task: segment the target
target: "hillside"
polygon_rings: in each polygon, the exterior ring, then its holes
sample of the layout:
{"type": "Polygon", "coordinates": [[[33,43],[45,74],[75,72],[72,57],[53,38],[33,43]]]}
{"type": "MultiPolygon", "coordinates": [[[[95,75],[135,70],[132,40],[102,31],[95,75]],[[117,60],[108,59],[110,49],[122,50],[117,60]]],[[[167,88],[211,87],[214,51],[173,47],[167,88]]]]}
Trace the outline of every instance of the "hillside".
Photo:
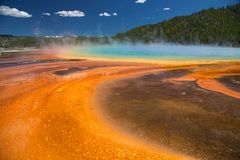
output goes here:
{"type": "Polygon", "coordinates": [[[139,41],[147,43],[163,41],[168,42],[174,42],[184,44],[213,44],[231,46],[240,46],[240,3],[230,6],[224,8],[203,10],[197,13],[193,14],[189,16],[181,16],[156,24],[146,25],[132,29],[126,32],[117,34],[114,38],[119,41],[126,41],[137,42],[139,41]]]}
{"type": "Polygon", "coordinates": [[[0,48],[20,48],[31,47],[38,48],[42,46],[61,45],[76,45],[85,43],[98,44],[108,44],[110,43],[110,39],[107,37],[85,37],[81,36],[73,37],[69,36],[59,37],[45,37],[25,36],[20,36],[4,35],[0,35],[0,48]]]}

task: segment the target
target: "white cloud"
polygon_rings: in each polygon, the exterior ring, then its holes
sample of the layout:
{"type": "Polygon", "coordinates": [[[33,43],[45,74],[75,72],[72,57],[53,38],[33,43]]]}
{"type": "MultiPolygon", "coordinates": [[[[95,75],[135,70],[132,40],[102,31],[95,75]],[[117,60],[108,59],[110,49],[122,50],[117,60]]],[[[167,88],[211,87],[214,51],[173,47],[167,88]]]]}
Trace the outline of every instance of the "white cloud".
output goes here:
{"type": "Polygon", "coordinates": [[[169,11],[171,9],[167,7],[162,9],[165,11],[169,11]]]}
{"type": "Polygon", "coordinates": [[[0,15],[9,16],[21,18],[28,18],[32,17],[32,15],[24,11],[19,11],[19,10],[15,8],[11,8],[7,6],[0,6],[0,15]]]}
{"type": "Polygon", "coordinates": [[[114,12],[112,15],[114,16],[118,16],[118,13],[114,12]]]}
{"type": "Polygon", "coordinates": [[[106,12],[102,12],[104,13],[100,13],[99,16],[104,16],[108,17],[112,15],[106,12]]]}
{"type": "Polygon", "coordinates": [[[148,0],[136,0],[135,3],[142,3],[142,4],[146,2],[148,0]]]}
{"type": "Polygon", "coordinates": [[[77,10],[72,10],[74,11],[59,11],[54,14],[56,14],[62,17],[84,17],[85,15],[85,13],[81,11],[77,10]]]}
{"type": "Polygon", "coordinates": [[[51,16],[51,14],[46,12],[43,12],[42,15],[45,16],[51,16]]]}

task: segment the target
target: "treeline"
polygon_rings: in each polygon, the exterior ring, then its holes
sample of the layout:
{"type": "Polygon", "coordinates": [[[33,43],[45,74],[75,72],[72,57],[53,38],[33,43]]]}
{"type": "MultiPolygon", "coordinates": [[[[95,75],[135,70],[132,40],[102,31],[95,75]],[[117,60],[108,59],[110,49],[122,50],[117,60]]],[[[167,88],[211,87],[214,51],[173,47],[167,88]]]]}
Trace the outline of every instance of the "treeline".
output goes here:
{"type": "Polygon", "coordinates": [[[14,48],[33,47],[38,48],[42,46],[61,45],[75,45],[88,43],[95,44],[110,44],[114,41],[123,42],[131,42],[136,43],[141,42],[146,43],[169,42],[184,44],[211,44],[225,46],[231,46],[240,47],[240,3],[222,8],[216,9],[211,8],[207,10],[203,10],[197,13],[193,14],[189,16],[179,16],[169,20],[156,24],[145,25],[140,27],[135,28],[123,33],[120,33],[112,37],[91,37],[79,36],[75,37],[71,36],[57,37],[45,37],[23,36],[0,35],[0,48],[14,48]]]}
{"type": "Polygon", "coordinates": [[[126,32],[120,33],[113,37],[116,40],[124,42],[126,41],[137,42],[142,42],[146,43],[159,42],[163,41],[166,42],[174,42],[184,44],[210,44],[232,46],[240,46],[240,3],[222,8],[216,9],[211,8],[207,10],[203,10],[197,13],[193,14],[189,16],[181,16],[156,24],[146,25],[132,29],[126,32]]]}
{"type": "Polygon", "coordinates": [[[100,45],[103,44],[107,44],[111,43],[111,38],[107,37],[86,37],[82,36],[74,37],[69,36],[59,37],[45,37],[25,36],[20,36],[4,35],[0,35],[0,48],[19,48],[32,47],[37,48],[47,46],[60,45],[77,45],[90,43],[91,44],[96,44],[100,45]]]}

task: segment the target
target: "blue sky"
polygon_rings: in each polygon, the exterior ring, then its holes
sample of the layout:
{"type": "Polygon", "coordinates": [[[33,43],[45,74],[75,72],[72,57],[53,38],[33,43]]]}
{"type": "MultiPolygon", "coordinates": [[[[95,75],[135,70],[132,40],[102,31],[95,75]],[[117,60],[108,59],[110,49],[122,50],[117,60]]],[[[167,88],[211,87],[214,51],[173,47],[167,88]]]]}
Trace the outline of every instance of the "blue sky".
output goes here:
{"type": "Polygon", "coordinates": [[[116,33],[130,29],[144,24],[157,23],[176,16],[184,15],[188,15],[195,12],[212,7],[217,8],[240,2],[240,0],[0,0],[0,34],[27,35],[91,35],[89,36],[98,35],[113,35],[116,33]]]}

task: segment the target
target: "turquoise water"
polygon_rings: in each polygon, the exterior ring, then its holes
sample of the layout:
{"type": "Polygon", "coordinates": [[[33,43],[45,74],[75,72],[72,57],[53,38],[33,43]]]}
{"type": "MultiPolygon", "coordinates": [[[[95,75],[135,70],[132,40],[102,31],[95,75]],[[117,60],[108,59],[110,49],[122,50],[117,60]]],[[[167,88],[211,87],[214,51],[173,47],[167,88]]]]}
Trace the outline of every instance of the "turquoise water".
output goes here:
{"type": "Polygon", "coordinates": [[[113,44],[115,45],[93,46],[83,46],[78,48],[74,48],[74,53],[79,54],[80,56],[100,58],[116,59],[121,58],[126,59],[130,59],[163,60],[240,60],[240,48],[223,47],[199,46],[179,45],[163,44],[143,45],[137,44],[139,45],[129,45],[113,44]]]}

